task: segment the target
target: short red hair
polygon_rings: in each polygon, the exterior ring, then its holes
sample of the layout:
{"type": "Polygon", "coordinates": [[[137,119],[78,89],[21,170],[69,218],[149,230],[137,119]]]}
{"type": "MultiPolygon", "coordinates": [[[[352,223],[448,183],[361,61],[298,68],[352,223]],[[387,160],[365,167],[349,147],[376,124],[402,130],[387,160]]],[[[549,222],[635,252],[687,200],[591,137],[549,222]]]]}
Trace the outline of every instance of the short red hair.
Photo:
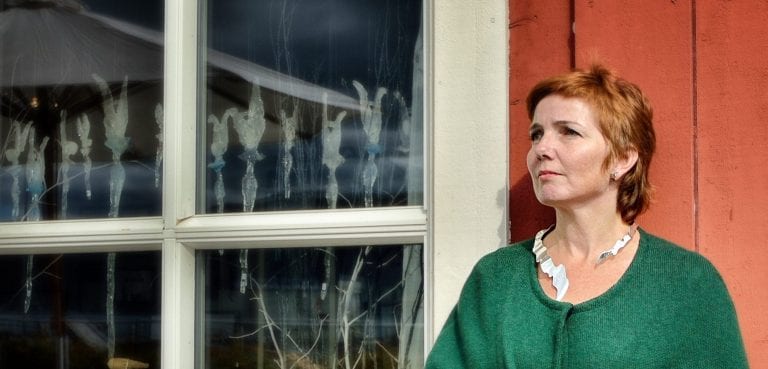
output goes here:
{"type": "Polygon", "coordinates": [[[596,114],[601,131],[609,145],[610,154],[604,163],[604,168],[608,168],[615,159],[626,158],[628,152],[635,150],[638,155],[637,163],[619,179],[619,191],[617,199],[617,209],[626,223],[633,223],[635,218],[648,208],[653,190],[649,180],[649,168],[655,148],[655,135],[652,123],[652,109],[648,100],[638,86],[619,77],[602,65],[595,64],[588,70],[578,70],[562,75],[549,78],[538,83],[530,92],[526,101],[529,119],[531,119],[539,102],[547,96],[556,95],[568,98],[578,98],[587,102],[596,114]]]}

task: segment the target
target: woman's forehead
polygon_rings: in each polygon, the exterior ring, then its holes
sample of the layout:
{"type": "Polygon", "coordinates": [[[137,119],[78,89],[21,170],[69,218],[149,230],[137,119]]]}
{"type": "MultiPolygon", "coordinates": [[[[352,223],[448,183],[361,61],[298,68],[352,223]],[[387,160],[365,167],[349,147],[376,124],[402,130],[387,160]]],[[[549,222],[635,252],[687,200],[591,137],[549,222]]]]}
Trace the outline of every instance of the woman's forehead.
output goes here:
{"type": "Polygon", "coordinates": [[[558,123],[562,124],[569,123],[594,126],[597,127],[597,122],[594,110],[586,100],[580,98],[564,97],[557,95],[549,95],[540,101],[535,110],[531,124],[558,123]]]}

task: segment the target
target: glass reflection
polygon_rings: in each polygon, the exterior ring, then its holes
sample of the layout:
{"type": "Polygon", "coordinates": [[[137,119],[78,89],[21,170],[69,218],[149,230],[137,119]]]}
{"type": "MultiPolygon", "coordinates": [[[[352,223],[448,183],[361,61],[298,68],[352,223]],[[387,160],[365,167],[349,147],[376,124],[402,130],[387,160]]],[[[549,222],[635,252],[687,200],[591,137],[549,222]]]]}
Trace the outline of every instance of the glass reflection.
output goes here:
{"type": "Polygon", "coordinates": [[[160,215],[160,188],[155,169],[159,164],[156,155],[161,143],[156,135],[162,129],[156,122],[154,109],[162,103],[163,50],[162,41],[163,2],[154,0],[101,2],[94,0],[16,0],[0,3],[0,148],[0,221],[19,221],[160,215]],[[120,200],[129,197],[136,200],[127,203],[120,200]]]}
{"type": "Polygon", "coordinates": [[[119,253],[114,271],[115,289],[108,288],[108,254],[79,254],[20,256],[0,256],[0,325],[0,368],[68,368],[72,369],[124,367],[127,361],[155,368],[160,368],[160,252],[119,253]],[[114,308],[112,320],[106,307],[111,302],[114,308]],[[110,331],[114,331],[114,341],[110,342],[110,331]]]}
{"type": "Polygon", "coordinates": [[[352,0],[308,0],[226,1],[209,0],[206,5],[207,22],[201,29],[207,40],[204,89],[201,98],[204,108],[200,120],[199,199],[198,208],[201,213],[419,205],[423,186],[422,123],[423,63],[421,33],[421,1],[397,0],[356,1],[352,0]]]}
{"type": "Polygon", "coordinates": [[[196,364],[199,369],[238,368],[421,368],[423,363],[423,271],[420,245],[400,246],[238,250],[200,252],[198,256],[198,291],[204,298],[203,314],[198,342],[201,346],[203,361],[196,364]]]}

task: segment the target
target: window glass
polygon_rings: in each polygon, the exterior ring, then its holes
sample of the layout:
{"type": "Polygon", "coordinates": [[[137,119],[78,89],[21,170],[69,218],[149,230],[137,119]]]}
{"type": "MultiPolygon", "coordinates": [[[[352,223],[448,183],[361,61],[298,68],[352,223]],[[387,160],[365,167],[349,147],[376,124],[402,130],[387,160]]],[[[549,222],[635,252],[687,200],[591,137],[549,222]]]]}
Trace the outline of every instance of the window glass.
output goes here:
{"type": "Polygon", "coordinates": [[[160,215],[160,172],[162,147],[163,11],[164,2],[156,0],[117,0],[108,2],[93,0],[10,0],[0,3],[0,149],[0,221],[19,221],[160,215]]]}
{"type": "Polygon", "coordinates": [[[205,43],[203,81],[201,88],[202,111],[199,121],[198,213],[416,205],[422,204],[423,168],[423,103],[422,2],[410,0],[264,0],[208,0],[203,10],[205,23],[201,30],[205,43]]]}
{"type": "Polygon", "coordinates": [[[419,244],[400,246],[227,250],[200,251],[198,257],[198,292],[204,296],[203,313],[198,340],[203,356],[197,368],[421,368],[423,364],[423,291],[422,248],[419,244]]]}
{"type": "Polygon", "coordinates": [[[143,366],[124,366],[127,361],[146,364],[151,368],[160,368],[160,295],[161,287],[160,268],[161,258],[159,252],[134,252],[114,254],[76,254],[21,256],[0,256],[0,328],[0,368],[68,368],[73,369],[138,367],[143,366]]]}

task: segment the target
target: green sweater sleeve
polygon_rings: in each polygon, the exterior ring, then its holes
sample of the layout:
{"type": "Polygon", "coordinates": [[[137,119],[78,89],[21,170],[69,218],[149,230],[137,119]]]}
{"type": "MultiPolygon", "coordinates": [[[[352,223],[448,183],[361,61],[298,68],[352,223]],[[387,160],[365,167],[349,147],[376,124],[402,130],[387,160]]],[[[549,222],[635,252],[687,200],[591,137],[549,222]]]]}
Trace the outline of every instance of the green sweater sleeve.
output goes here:
{"type": "Polygon", "coordinates": [[[740,369],[748,368],[748,364],[734,306],[723,280],[712,264],[704,260],[704,266],[696,275],[692,276],[693,281],[692,285],[696,287],[693,298],[689,302],[689,315],[681,317],[681,336],[684,337],[683,344],[688,354],[690,361],[686,368],[707,368],[740,369]]]}
{"type": "Polygon", "coordinates": [[[489,266],[486,258],[476,265],[469,277],[462,290],[459,301],[452,311],[441,332],[427,360],[425,369],[474,369],[493,368],[497,367],[496,326],[494,322],[495,313],[494,308],[499,305],[495,302],[496,296],[490,284],[492,278],[487,272],[489,266]]]}

